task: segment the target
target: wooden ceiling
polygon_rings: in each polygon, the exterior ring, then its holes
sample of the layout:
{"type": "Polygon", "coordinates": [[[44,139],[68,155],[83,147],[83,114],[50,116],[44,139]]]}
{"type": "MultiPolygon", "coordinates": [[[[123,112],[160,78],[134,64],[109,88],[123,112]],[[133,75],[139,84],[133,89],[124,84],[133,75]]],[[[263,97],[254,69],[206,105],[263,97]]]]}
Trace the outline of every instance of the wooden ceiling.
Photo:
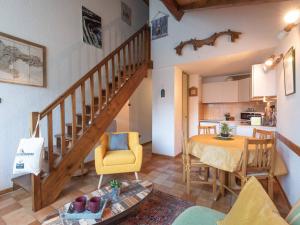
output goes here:
{"type": "Polygon", "coordinates": [[[188,10],[203,8],[214,8],[227,7],[241,5],[259,4],[266,3],[275,2],[286,1],[288,0],[161,0],[168,9],[177,20],[180,21],[185,11],[188,10]]]}

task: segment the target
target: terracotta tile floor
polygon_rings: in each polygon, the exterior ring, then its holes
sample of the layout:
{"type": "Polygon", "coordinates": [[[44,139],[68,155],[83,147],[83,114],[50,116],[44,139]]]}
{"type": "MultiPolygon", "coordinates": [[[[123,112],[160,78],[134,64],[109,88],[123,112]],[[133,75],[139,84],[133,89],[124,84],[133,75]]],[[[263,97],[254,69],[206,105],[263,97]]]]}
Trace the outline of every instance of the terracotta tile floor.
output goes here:
{"type": "MultiPolygon", "coordinates": [[[[140,178],[150,180],[154,183],[156,189],[170,194],[186,200],[191,201],[198,205],[206,206],[227,213],[235,201],[235,197],[229,194],[215,202],[211,193],[211,188],[208,186],[193,185],[190,196],[185,195],[185,186],[182,180],[182,166],[181,157],[172,158],[163,156],[155,155],[151,153],[151,144],[144,145],[144,158],[142,170],[140,174],[140,178]]],[[[60,198],[53,204],[37,212],[33,212],[31,209],[31,199],[30,194],[21,189],[15,191],[4,195],[0,195],[0,225],[35,225],[44,220],[47,215],[52,214],[55,210],[76,197],[92,191],[96,189],[98,181],[98,177],[93,168],[90,168],[90,172],[85,176],[80,178],[73,178],[71,182],[67,185],[60,198]]],[[[283,198],[279,193],[277,185],[275,185],[275,202],[281,214],[286,215],[288,211],[288,207],[286,206],[283,198]]],[[[134,174],[124,174],[120,175],[115,175],[114,177],[120,179],[134,179],[134,174]]],[[[112,178],[112,176],[105,176],[103,182],[105,183],[112,178]]]]}

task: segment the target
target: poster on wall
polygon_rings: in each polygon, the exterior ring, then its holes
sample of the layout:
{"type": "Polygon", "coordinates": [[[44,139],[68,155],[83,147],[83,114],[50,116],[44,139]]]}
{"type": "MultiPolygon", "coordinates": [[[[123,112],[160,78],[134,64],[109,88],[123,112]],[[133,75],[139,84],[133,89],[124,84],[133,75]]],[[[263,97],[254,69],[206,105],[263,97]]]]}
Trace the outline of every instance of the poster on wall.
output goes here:
{"type": "Polygon", "coordinates": [[[287,96],[296,93],[295,80],[295,49],[292,47],[286,54],[284,57],[283,64],[284,62],[284,77],[285,95],[287,96]]]}
{"type": "Polygon", "coordinates": [[[23,39],[19,38],[0,32],[0,81],[2,82],[18,84],[34,86],[41,87],[46,87],[46,47],[23,39]]]}
{"type": "Polygon", "coordinates": [[[131,26],[132,20],[132,11],[130,7],[126,4],[123,2],[121,2],[121,16],[122,20],[130,26],[131,26]]]}
{"type": "Polygon", "coordinates": [[[102,48],[102,26],[101,17],[94,13],[88,9],[86,7],[82,6],[82,18],[83,38],[83,42],[87,44],[95,46],[97,48],[102,48]]]}
{"type": "Polygon", "coordinates": [[[152,27],[152,40],[158,39],[164,37],[168,35],[168,15],[165,15],[165,16],[155,19],[151,21],[152,27]]]}

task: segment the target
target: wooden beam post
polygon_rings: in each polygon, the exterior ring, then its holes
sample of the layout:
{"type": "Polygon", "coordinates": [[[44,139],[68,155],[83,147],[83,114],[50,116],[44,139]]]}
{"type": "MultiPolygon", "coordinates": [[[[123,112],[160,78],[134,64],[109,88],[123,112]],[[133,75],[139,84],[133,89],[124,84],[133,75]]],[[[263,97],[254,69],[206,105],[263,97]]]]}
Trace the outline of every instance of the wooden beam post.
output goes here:
{"type": "MultiPolygon", "coordinates": [[[[33,211],[37,211],[42,208],[41,183],[41,179],[40,174],[37,176],[36,177],[33,173],[31,176],[32,190],[31,188],[32,202],[32,209],[33,211]]],[[[33,134],[38,118],[39,113],[37,112],[32,112],[31,115],[31,134],[33,134]]],[[[37,129],[35,137],[38,137],[39,135],[39,127],[37,127],[37,129]]]]}
{"type": "Polygon", "coordinates": [[[180,9],[179,5],[177,4],[176,0],[162,0],[163,3],[170,12],[175,18],[178,21],[180,21],[183,15],[184,15],[184,11],[180,9]]]}

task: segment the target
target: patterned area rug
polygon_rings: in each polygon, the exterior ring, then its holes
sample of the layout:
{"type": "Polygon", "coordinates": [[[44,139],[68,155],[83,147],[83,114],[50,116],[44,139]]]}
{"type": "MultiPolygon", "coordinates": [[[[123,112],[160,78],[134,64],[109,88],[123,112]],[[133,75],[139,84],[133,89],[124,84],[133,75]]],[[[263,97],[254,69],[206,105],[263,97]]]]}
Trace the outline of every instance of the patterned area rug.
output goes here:
{"type": "Polygon", "coordinates": [[[148,200],[139,207],[137,213],[128,216],[122,219],[118,224],[125,225],[170,225],[174,221],[177,216],[187,208],[193,205],[192,203],[181,200],[175,197],[159,191],[154,189],[152,194],[148,200]]]}

